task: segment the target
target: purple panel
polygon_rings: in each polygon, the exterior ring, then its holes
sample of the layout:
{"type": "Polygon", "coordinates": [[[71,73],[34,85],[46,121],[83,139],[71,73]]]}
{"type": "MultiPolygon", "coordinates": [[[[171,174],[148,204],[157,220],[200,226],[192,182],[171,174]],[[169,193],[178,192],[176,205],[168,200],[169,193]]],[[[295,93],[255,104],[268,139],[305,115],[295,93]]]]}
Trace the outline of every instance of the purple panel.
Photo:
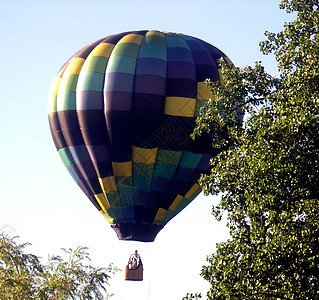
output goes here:
{"type": "Polygon", "coordinates": [[[161,125],[165,104],[165,96],[156,95],[140,94],[134,94],[133,111],[133,144],[136,146],[145,148],[154,148],[155,146],[152,142],[154,132],[158,131],[161,125]]]}
{"type": "Polygon", "coordinates": [[[125,73],[107,73],[105,77],[105,81],[104,92],[110,92],[114,91],[123,92],[132,92],[133,90],[134,75],[129,74],[125,73]]]}
{"type": "Polygon", "coordinates": [[[132,106],[132,93],[124,92],[106,92],[104,93],[105,99],[105,111],[113,111],[111,110],[120,111],[130,111],[132,106]]]}
{"type": "Polygon", "coordinates": [[[148,198],[149,196],[148,192],[141,190],[134,190],[134,202],[136,206],[142,206],[146,207],[148,202],[148,198]]]}
{"type": "Polygon", "coordinates": [[[199,65],[203,64],[206,65],[210,65],[211,68],[215,68],[217,67],[216,62],[213,58],[208,51],[193,51],[192,53],[194,58],[195,64],[199,64],[199,65]]]}
{"type": "Polygon", "coordinates": [[[76,106],[77,110],[99,109],[103,110],[104,106],[103,94],[102,92],[94,91],[78,91],[76,95],[76,106]]]}
{"type": "Polygon", "coordinates": [[[179,62],[175,61],[173,62],[169,62],[168,65],[168,72],[167,77],[170,78],[185,78],[189,79],[196,80],[196,72],[195,65],[191,63],[185,62],[179,62]]]}
{"type": "Polygon", "coordinates": [[[203,155],[199,162],[197,166],[197,169],[204,171],[205,171],[209,168],[210,164],[210,160],[213,156],[207,154],[203,154],[203,155]]]}
{"type": "Polygon", "coordinates": [[[108,111],[104,114],[106,115],[107,127],[109,133],[111,144],[111,156],[113,162],[126,162],[132,160],[132,150],[131,131],[132,129],[131,112],[121,111],[108,111]]]}
{"type": "Polygon", "coordinates": [[[64,111],[59,111],[58,114],[59,121],[63,135],[68,146],[72,146],[84,144],[81,132],[79,126],[76,111],[74,110],[68,110],[64,111]]]}
{"type": "Polygon", "coordinates": [[[152,94],[164,96],[165,94],[166,83],[166,79],[162,77],[150,75],[136,75],[135,80],[134,89],[134,93],[138,93],[142,94],[143,93],[148,94],[152,94]]]}
{"type": "Polygon", "coordinates": [[[154,58],[140,58],[137,60],[136,71],[136,75],[155,75],[160,76],[165,78],[166,76],[167,70],[166,61],[154,58]]]}
{"type": "Polygon", "coordinates": [[[91,161],[87,161],[89,162],[85,162],[78,164],[77,165],[77,166],[83,176],[85,180],[89,180],[91,178],[97,178],[97,175],[93,165],[91,161]]]}
{"type": "Polygon", "coordinates": [[[111,158],[110,152],[109,145],[105,144],[101,145],[87,145],[87,149],[89,154],[92,161],[93,162],[98,162],[109,161],[111,158]]]}
{"type": "Polygon", "coordinates": [[[69,149],[75,162],[75,163],[79,163],[87,161],[90,161],[90,157],[86,148],[85,145],[79,145],[77,146],[70,146],[69,149]]]}
{"type": "Polygon", "coordinates": [[[60,127],[60,123],[59,122],[57,113],[53,113],[48,115],[50,128],[53,140],[57,150],[68,147],[67,146],[62,131],[60,127]]]}
{"type": "Polygon", "coordinates": [[[169,78],[167,81],[167,85],[166,90],[167,88],[166,95],[169,97],[175,96],[178,97],[183,97],[192,98],[196,99],[197,95],[197,84],[196,80],[187,79],[183,78],[169,78]]]}

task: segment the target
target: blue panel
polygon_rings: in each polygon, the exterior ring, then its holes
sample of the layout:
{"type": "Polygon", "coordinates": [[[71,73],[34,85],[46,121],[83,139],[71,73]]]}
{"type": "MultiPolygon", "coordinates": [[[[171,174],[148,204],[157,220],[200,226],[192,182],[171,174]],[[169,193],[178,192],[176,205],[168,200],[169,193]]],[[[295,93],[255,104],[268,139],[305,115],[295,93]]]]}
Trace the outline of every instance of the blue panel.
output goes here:
{"type": "Polygon", "coordinates": [[[126,222],[127,221],[133,222],[134,220],[134,206],[123,206],[123,211],[126,222]]]}
{"type": "Polygon", "coordinates": [[[192,63],[194,64],[194,60],[190,50],[189,49],[181,48],[169,48],[167,49],[168,55],[168,61],[182,61],[192,63]]]}
{"type": "Polygon", "coordinates": [[[141,176],[133,176],[133,183],[134,189],[148,191],[150,190],[151,180],[152,179],[147,177],[141,176]]]}
{"type": "Polygon", "coordinates": [[[162,192],[160,193],[165,193],[166,190],[170,181],[171,180],[161,177],[153,177],[152,183],[151,186],[151,190],[153,191],[162,192]]]}
{"type": "Polygon", "coordinates": [[[151,94],[165,96],[166,90],[166,79],[162,77],[150,75],[136,75],[135,78],[134,89],[134,93],[145,94],[151,94]]]}
{"type": "Polygon", "coordinates": [[[194,170],[193,169],[181,167],[179,166],[176,170],[176,172],[174,176],[174,180],[180,181],[187,182],[191,176],[194,170]]]}

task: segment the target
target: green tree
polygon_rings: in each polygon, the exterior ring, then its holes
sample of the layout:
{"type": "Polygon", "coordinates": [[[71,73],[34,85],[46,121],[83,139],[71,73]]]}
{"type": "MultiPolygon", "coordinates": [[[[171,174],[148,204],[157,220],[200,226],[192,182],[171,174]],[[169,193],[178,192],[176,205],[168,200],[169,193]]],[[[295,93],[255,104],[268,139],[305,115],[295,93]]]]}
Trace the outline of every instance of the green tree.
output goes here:
{"type": "Polygon", "coordinates": [[[213,97],[202,110],[195,132],[195,136],[206,130],[215,133],[227,130],[229,136],[222,138],[215,136],[215,144],[222,150],[218,156],[212,160],[212,170],[210,174],[201,178],[201,184],[206,194],[221,195],[221,202],[213,208],[213,213],[218,220],[226,213],[231,237],[225,242],[218,244],[216,252],[207,258],[208,264],[202,268],[202,277],[210,282],[211,288],[207,295],[208,299],[319,299],[319,214],[318,210],[319,180],[319,121],[319,26],[318,0],[282,0],[280,8],[296,16],[294,21],[285,23],[283,31],[277,34],[266,32],[266,40],[260,44],[263,54],[274,54],[278,65],[279,74],[278,78],[268,75],[259,61],[254,67],[237,68],[221,61],[222,84],[206,81],[212,92],[213,97]],[[239,121],[238,115],[245,115],[244,122],[239,121]]]}
{"type": "Polygon", "coordinates": [[[107,299],[111,296],[107,294],[105,285],[107,285],[111,274],[119,270],[111,264],[106,268],[97,268],[88,264],[90,259],[86,247],[79,247],[75,250],[69,249],[63,249],[63,253],[67,255],[66,261],[59,256],[53,256],[49,259],[47,264],[42,264],[39,258],[33,254],[25,253],[25,247],[30,244],[21,244],[17,242],[17,238],[12,238],[2,232],[0,239],[0,299],[7,300],[42,299],[57,299],[61,300],[66,299],[107,299]]]}

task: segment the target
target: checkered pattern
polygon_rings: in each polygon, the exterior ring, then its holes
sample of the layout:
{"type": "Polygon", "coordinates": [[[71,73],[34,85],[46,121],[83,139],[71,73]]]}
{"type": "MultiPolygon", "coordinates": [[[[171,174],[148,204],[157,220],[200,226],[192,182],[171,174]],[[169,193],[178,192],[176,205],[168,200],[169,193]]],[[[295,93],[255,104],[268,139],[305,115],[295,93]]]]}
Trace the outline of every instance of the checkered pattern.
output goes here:
{"type": "Polygon", "coordinates": [[[209,159],[216,154],[216,150],[211,148],[209,135],[204,136],[194,142],[189,137],[195,125],[195,119],[198,115],[199,109],[212,95],[203,83],[205,79],[220,80],[217,64],[218,59],[226,56],[215,47],[199,39],[187,35],[155,31],[137,31],[117,34],[99,40],[84,48],[71,57],[61,69],[54,80],[49,99],[49,119],[51,131],[57,150],[70,174],[90,200],[115,228],[120,239],[153,240],[160,229],[171,219],[190,203],[201,191],[197,183],[200,174],[209,171],[209,159]]]}

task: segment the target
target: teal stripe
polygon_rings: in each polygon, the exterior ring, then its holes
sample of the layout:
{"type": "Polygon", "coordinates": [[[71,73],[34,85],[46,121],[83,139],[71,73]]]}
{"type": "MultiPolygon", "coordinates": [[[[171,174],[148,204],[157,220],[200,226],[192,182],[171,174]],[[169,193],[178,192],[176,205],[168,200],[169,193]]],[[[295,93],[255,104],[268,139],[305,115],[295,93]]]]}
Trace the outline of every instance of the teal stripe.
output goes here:
{"type": "Polygon", "coordinates": [[[120,198],[121,206],[133,205],[133,189],[122,189],[124,190],[119,190],[118,193],[120,198]]]}
{"type": "Polygon", "coordinates": [[[141,176],[135,176],[134,175],[133,180],[134,189],[141,190],[143,190],[147,192],[150,191],[151,182],[151,178],[149,178],[141,176]]]}
{"type": "Polygon", "coordinates": [[[120,73],[127,73],[133,75],[135,74],[136,63],[136,59],[128,56],[116,56],[111,58],[108,65],[107,70],[108,73],[115,73],[119,72],[120,73]]]}
{"type": "Polygon", "coordinates": [[[104,74],[97,73],[91,72],[86,72],[83,74],[83,78],[81,78],[81,82],[79,82],[79,90],[92,91],[103,91],[104,79],[104,74]]]}
{"type": "Polygon", "coordinates": [[[167,37],[166,39],[168,48],[172,47],[176,47],[189,49],[189,47],[186,41],[181,37],[177,35],[175,36],[177,37],[167,37]]]}
{"type": "Polygon", "coordinates": [[[75,162],[70,151],[68,147],[60,149],[59,148],[58,152],[62,160],[66,166],[67,167],[71,166],[69,165],[75,164],[75,162]]]}
{"type": "Polygon", "coordinates": [[[57,110],[60,111],[72,110],[76,110],[76,92],[62,91],[64,92],[59,93],[57,104],[57,110]]]}
{"type": "Polygon", "coordinates": [[[179,164],[182,167],[193,169],[195,169],[199,162],[202,156],[201,154],[197,154],[186,151],[184,151],[181,157],[179,164]]]}
{"type": "Polygon", "coordinates": [[[164,61],[167,61],[167,51],[165,47],[157,45],[153,45],[143,44],[142,45],[139,52],[139,58],[155,58],[160,59],[164,61]]]}
{"type": "Polygon", "coordinates": [[[155,167],[153,177],[163,177],[169,179],[171,179],[172,178],[174,173],[176,169],[176,167],[175,165],[163,164],[156,164],[155,167]]]}

